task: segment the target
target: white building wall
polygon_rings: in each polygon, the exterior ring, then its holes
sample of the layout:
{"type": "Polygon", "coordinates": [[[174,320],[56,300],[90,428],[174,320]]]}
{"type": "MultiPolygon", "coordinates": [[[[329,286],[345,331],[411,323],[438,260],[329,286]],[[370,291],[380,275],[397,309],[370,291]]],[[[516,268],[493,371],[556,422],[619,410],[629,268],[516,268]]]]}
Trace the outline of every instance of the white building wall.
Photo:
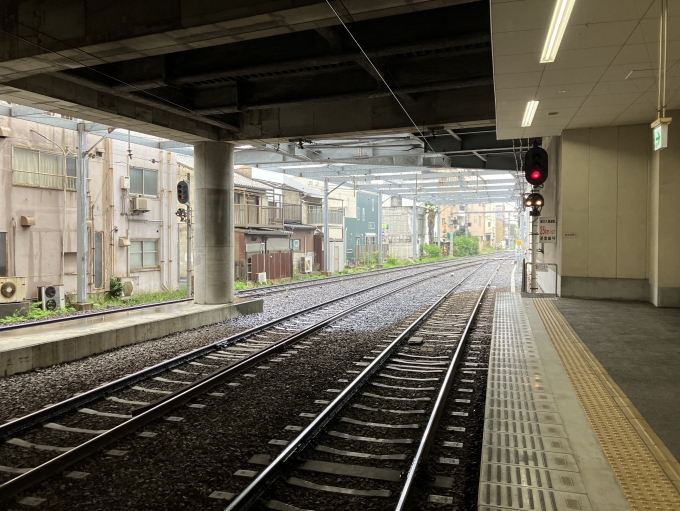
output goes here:
{"type": "MultiPolygon", "coordinates": [[[[177,229],[175,188],[176,160],[171,153],[148,147],[132,145],[132,159],[128,158],[127,144],[120,141],[106,140],[97,146],[104,154],[89,160],[88,220],[92,221],[87,233],[90,261],[88,293],[106,291],[111,276],[128,277],[138,280],[138,290],[156,290],[177,287],[176,253],[177,229]],[[120,177],[128,174],[129,165],[158,170],[157,195],[150,199],[150,212],[132,215],[129,205],[130,196],[120,188],[120,177]],[[129,248],[119,246],[119,238],[157,240],[157,266],[139,271],[129,267],[129,248]],[[103,262],[102,287],[95,288],[92,272],[95,233],[103,233],[103,262]]],[[[27,297],[37,297],[37,286],[52,284],[64,284],[66,293],[76,292],[76,191],[29,187],[13,184],[13,147],[36,150],[58,155],[76,156],[76,131],[14,118],[0,117],[0,124],[11,129],[12,137],[0,139],[0,186],[2,197],[0,208],[0,232],[7,232],[8,275],[27,277],[27,297]],[[21,227],[21,216],[35,218],[35,226],[21,227]]],[[[100,136],[88,136],[88,149],[99,140],[100,136]]]]}

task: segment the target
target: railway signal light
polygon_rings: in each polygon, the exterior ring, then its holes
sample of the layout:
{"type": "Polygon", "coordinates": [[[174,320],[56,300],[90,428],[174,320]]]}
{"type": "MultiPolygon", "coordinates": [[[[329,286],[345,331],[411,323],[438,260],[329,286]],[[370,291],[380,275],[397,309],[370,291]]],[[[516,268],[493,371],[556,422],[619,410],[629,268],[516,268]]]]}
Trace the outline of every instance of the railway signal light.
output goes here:
{"type": "Polygon", "coordinates": [[[189,200],[189,185],[186,181],[182,180],[177,185],[177,195],[178,201],[182,204],[186,204],[189,200]]]}
{"type": "Polygon", "coordinates": [[[531,193],[526,197],[524,205],[531,208],[530,216],[540,216],[540,213],[544,204],[544,199],[542,195],[538,193],[531,193]]]}
{"type": "Polygon", "coordinates": [[[524,164],[525,177],[528,183],[534,186],[538,186],[542,184],[547,180],[548,174],[548,154],[544,149],[538,146],[538,142],[534,139],[534,146],[526,152],[524,164]]]}

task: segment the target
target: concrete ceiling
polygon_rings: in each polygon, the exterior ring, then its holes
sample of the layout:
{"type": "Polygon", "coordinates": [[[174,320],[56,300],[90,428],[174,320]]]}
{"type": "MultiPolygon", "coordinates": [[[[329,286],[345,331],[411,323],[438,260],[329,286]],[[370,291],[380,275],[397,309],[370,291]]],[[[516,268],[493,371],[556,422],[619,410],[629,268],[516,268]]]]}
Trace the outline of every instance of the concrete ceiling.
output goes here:
{"type": "Polygon", "coordinates": [[[4,8],[0,34],[0,97],[7,101],[189,143],[201,140],[246,141],[262,140],[275,143],[295,137],[324,138],[335,135],[405,132],[414,126],[383,82],[384,77],[419,126],[452,128],[493,125],[494,110],[489,5],[486,0],[332,0],[332,5],[370,57],[377,70],[367,60],[325,0],[256,0],[233,2],[159,0],[103,2],[80,0],[57,2],[14,0],[4,8]]]}
{"type": "MultiPolygon", "coordinates": [[[[648,123],[656,119],[660,0],[577,0],[555,62],[544,64],[539,63],[556,0],[491,0],[492,35],[495,93],[498,137],[507,139],[525,137],[559,135],[563,129],[648,123]],[[521,123],[526,105],[531,99],[540,101],[532,126],[522,129],[521,123]]],[[[680,106],[680,2],[669,1],[667,61],[667,101],[669,110],[680,106]]]]}

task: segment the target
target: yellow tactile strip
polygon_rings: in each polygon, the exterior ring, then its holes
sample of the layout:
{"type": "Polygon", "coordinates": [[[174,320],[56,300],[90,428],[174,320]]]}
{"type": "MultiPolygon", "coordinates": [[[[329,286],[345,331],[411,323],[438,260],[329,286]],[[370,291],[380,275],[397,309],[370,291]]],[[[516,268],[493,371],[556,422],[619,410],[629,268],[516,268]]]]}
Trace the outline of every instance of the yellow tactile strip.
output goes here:
{"type": "Polygon", "coordinates": [[[556,307],[552,299],[534,299],[534,303],[578,397],[626,496],[633,510],[649,510],[680,511],[680,466],[677,461],[592,354],[556,307]]]}

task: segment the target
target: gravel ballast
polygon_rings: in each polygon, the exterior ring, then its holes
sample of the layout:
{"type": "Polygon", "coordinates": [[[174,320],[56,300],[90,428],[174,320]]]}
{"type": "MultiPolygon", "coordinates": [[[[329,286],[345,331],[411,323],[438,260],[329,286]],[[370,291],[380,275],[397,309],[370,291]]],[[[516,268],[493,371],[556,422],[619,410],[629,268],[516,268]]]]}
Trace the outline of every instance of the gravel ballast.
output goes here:
{"type": "MultiPolygon", "coordinates": [[[[150,439],[130,436],[108,447],[128,452],[122,456],[98,454],[76,464],[69,469],[90,473],[82,480],[52,479],[24,494],[48,499],[45,507],[59,509],[224,509],[226,501],[209,497],[215,491],[236,493],[248,485],[249,479],[234,475],[238,469],[261,470],[262,466],[248,462],[256,454],[276,455],[283,447],[268,442],[272,440],[291,440],[298,433],[285,429],[287,425],[306,426],[312,418],[301,417],[300,413],[317,414],[326,405],[315,401],[332,399],[334,395],[327,390],[347,385],[337,380],[352,379],[361,362],[387,338],[396,325],[422,310],[471,269],[467,269],[421,283],[372,304],[358,313],[345,318],[312,339],[307,348],[293,350],[293,356],[281,358],[281,362],[266,361],[262,368],[248,371],[256,376],[239,375],[234,381],[240,386],[221,385],[211,390],[224,396],[201,396],[190,404],[205,404],[205,409],[184,406],[172,412],[181,421],[158,420],[144,429],[158,434],[150,439]]],[[[284,294],[267,297],[280,300],[278,317],[291,299],[284,294]]],[[[231,328],[247,328],[242,323],[253,319],[245,316],[230,323],[231,328]]],[[[311,302],[320,302],[319,288],[312,288],[311,302]]]]}
{"type": "Polygon", "coordinates": [[[373,275],[362,279],[349,279],[318,286],[264,296],[264,312],[237,318],[224,322],[128,346],[79,360],[0,379],[0,396],[3,405],[0,409],[0,423],[12,420],[42,408],[171,358],[213,343],[253,327],[286,315],[382,282],[386,282],[400,276],[411,275],[433,268],[409,267],[399,272],[373,275]]]}

